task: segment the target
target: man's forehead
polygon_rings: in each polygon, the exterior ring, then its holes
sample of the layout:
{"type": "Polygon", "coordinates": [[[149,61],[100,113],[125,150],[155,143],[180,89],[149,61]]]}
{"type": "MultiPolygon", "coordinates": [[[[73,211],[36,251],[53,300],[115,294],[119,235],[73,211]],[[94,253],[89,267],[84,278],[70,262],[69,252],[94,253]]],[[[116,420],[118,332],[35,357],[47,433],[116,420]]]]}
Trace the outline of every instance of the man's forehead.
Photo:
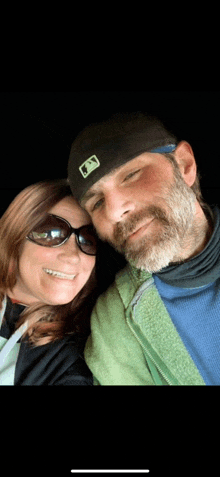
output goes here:
{"type": "Polygon", "coordinates": [[[134,158],[122,165],[112,169],[109,173],[103,176],[102,178],[89,188],[87,192],[85,193],[80,201],[81,205],[84,206],[87,201],[94,196],[100,193],[101,190],[103,185],[113,177],[120,172],[128,167],[134,163],[137,158],[138,160],[140,156],[139,156],[135,158],[134,158]]]}
{"type": "Polygon", "coordinates": [[[85,203],[95,195],[96,195],[101,192],[100,191],[102,187],[102,185],[110,179],[117,173],[118,169],[121,169],[121,167],[119,167],[112,170],[112,171],[104,176],[92,186],[88,189],[88,190],[83,196],[80,201],[80,203],[83,207],[85,204],[85,203]]]}

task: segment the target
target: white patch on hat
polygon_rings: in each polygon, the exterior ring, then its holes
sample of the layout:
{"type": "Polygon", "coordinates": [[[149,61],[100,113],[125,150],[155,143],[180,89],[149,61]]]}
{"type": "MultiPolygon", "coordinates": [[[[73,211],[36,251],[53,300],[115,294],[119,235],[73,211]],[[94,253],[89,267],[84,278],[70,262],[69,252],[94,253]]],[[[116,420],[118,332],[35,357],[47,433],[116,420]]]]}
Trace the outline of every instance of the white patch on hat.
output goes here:
{"type": "Polygon", "coordinates": [[[82,173],[83,178],[87,178],[90,174],[93,171],[100,166],[100,163],[96,155],[92,155],[94,156],[89,157],[79,168],[81,175],[82,173]]]}

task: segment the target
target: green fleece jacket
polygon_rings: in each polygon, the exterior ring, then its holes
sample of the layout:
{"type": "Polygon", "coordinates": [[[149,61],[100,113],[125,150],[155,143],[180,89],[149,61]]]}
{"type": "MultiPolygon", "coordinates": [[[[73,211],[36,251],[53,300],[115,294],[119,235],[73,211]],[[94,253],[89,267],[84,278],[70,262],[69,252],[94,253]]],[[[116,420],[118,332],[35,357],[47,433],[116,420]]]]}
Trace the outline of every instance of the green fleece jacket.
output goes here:
{"type": "Polygon", "coordinates": [[[91,321],[91,334],[86,344],[85,351],[85,359],[94,376],[94,384],[107,385],[205,385],[204,381],[184,345],[160,297],[151,274],[136,269],[127,264],[125,269],[119,272],[114,283],[98,300],[92,314],[91,321]]]}

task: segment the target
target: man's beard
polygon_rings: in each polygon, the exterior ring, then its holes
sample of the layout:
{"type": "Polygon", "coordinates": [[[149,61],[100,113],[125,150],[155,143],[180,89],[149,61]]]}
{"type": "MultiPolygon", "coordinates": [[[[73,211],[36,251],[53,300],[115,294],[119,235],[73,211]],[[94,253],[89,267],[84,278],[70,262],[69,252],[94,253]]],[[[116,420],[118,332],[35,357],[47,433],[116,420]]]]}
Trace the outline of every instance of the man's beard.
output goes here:
{"type": "Polygon", "coordinates": [[[151,273],[157,272],[172,263],[180,262],[183,251],[183,247],[190,244],[187,239],[193,232],[193,226],[195,215],[195,211],[196,197],[194,193],[187,185],[184,181],[179,170],[174,167],[174,176],[175,182],[168,189],[165,197],[160,197],[166,204],[166,209],[156,205],[147,206],[137,213],[129,216],[128,220],[116,224],[114,231],[113,238],[110,243],[133,265],[137,268],[145,270],[151,273]],[[146,234],[138,239],[129,242],[127,239],[134,231],[138,229],[138,224],[143,225],[146,218],[146,222],[153,218],[152,231],[147,229],[146,234]]]}

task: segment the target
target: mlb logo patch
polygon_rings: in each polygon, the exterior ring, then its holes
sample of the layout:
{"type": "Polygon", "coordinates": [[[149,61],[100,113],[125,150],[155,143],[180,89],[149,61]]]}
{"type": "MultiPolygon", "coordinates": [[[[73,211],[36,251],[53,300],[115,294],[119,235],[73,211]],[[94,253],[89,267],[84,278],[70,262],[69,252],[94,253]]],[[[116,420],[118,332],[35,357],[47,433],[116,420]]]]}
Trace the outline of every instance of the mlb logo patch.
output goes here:
{"type": "Polygon", "coordinates": [[[96,155],[93,155],[84,162],[79,168],[81,175],[82,173],[83,178],[87,178],[90,174],[93,171],[100,166],[100,163],[96,155]]]}

